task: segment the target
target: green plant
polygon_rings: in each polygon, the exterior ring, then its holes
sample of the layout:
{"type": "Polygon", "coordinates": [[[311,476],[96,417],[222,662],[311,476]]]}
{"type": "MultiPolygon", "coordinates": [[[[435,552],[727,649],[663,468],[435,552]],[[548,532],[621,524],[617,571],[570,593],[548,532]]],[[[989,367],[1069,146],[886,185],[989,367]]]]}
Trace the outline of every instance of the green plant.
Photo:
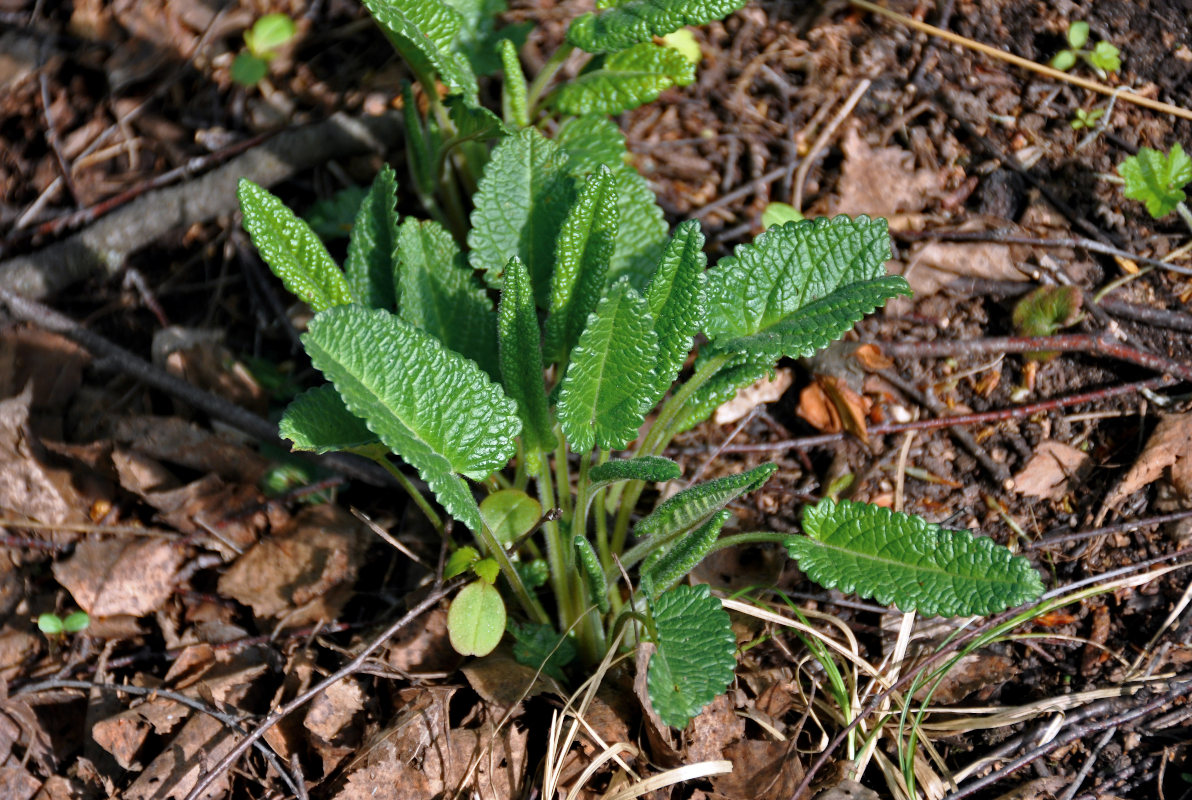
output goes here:
{"type": "Polygon", "coordinates": [[[90,626],[90,618],[86,612],[79,610],[69,614],[64,618],[55,613],[49,612],[39,615],[37,622],[39,630],[47,636],[57,639],[66,635],[81,632],[90,626]]]}
{"type": "Polygon", "coordinates": [[[1069,124],[1073,130],[1090,129],[1095,128],[1099,120],[1104,116],[1105,109],[1094,109],[1090,111],[1086,111],[1078,107],[1074,112],[1074,116],[1069,124]]]}
{"type": "Polygon", "coordinates": [[[243,35],[245,49],[238,53],[232,64],[231,73],[233,80],[242,86],[251,87],[259,83],[267,75],[269,62],[277,56],[277,50],[291,40],[296,34],[295,22],[285,13],[271,13],[260,17],[243,35]]]}
{"type": "Polygon", "coordinates": [[[1143,202],[1151,216],[1157,220],[1177,209],[1192,228],[1192,218],[1184,204],[1186,197],[1184,187],[1192,181],[1192,159],[1184,151],[1179,143],[1174,143],[1167,154],[1143,146],[1138,154],[1127,158],[1119,165],[1118,171],[1124,182],[1124,194],[1128,198],[1143,202]]]}
{"type": "MultiPolygon", "coordinates": [[[[1021,336],[1034,337],[1050,336],[1062,329],[1075,324],[1082,318],[1081,310],[1083,297],[1078,286],[1040,286],[1018,301],[1012,313],[1012,321],[1016,332],[1021,336]]],[[[1054,352],[1029,352],[1028,357],[1041,361],[1051,360],[1058,354],[1054,352]]]]}
{"type": "Polygon", "coordinates": [[[1118,73],[1121,68],[1119,49],[1108,42],[1100,41],[1091,49],[1086,48],[1090,31],[1088,23],[1081,21],[1070,23],[1066,36],[1069,47],[1058,52],[1051,60],[1051,67],[1065,72],[1074,67],[1078,60],[1083,60],[1102,77],[1109,73],[1118,73]]]}
{"type": "Polygon", "coordinates": [[[504,72],[503,119],[477,105],[474,64],[460,45],[464,31],[484,27],[453,2],[365,2],[427,91],[428,117],[421,118],[411,89],[406,94],[408,148],[415,189],[432,219],[397,218],[395,173],[384,167],[360,204],[342,271],[314,232],[270,193],[245,180],[238,189],[245,228],[272,271],[317,313],[301,339],[313,364],[330,382],[296,397],[281,420],[280,433],[302,451],[353,451],[388,468],[441,534],[451,531],[432,501],[475,537],[448,560],[451,574],[475,573],[448,613],[452,641],[461,652],[481,655],[494,648],[504,628],[516,639],[515,653],[560,673],[574,657],[593,665],[628,628],[655,645],[646,685],[664,722],[681,727],[732,680],[736,645],[727,613],[708,587],[679,584],[710,551],[749,542],[781,542],[818,581],[931,613],[986,613],[1036,597],[1042,585],[1029,563],[992,543],[872,506],[827,500],[806,511],[808,538],[761,531],[722,536],[732,501],[763,486],[777,468],[771,464],[685,488],[632,524],[645,484],[678,479],[679,465],[660,456],[671,440],[785,357],[806,357],[844,335],[862,317],[910,288],[883,268],[891,249],[885,220],[863,217],[792,221],[775,226],[708,269],[698,222],[683,222],[670,237],[650,190],[627,161],[624,139],[603,113],[654,98],[661,84],[688,79],[670,55],[656,53],[651,38],[728,14],[741,0],[633,0],[572,21],[565,43],[527,88],[511,42],[498,44],[504,72]],[[574,82],[551,87],[553,75],[576,46],[594,54],[574,82]],[[705,337],[691,372],[678,382],[698,333],[705,337]],[[415,469],[429,491],[420,492],[391,457],[415,469]],[[449,88],[445,101],[433,89],[435,77],[449,88]]]}

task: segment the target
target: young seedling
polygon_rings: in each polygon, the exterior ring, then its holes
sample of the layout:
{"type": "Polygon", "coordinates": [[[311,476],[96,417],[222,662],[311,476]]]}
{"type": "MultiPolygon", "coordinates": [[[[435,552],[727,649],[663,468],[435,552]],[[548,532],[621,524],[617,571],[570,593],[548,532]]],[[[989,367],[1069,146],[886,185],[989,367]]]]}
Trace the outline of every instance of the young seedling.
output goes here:
{"type": "Polygon", "coordinates": [[[272,13],[260,17],[243,35],[245,47],[236,57],[231,68],[231,74],[234,81],[242,86],[249,87],[255,86],[267,75],[269,62],[276,57],[278,49],[291,40],[296,34],[295,22],[285,13],[272,13]]]}
{"type": "Polygon", "coordinates": [[[1174,143],[1167,154],[1145,147],[1141,149],[1137,155],[1126,158],[1118,167],[1118,171],[1124,182],[1124,193],[1127,198],[1143,202],[1152,218],[1159,219],[1175,210],[1192,231],[1192,214],[1185,203],[1186,197],[1184,187],[1192,181],[1192,159],[1184,151],[1179,143],[1174,143]]]}
{"type": "Polygon", "coordinates": [[[1091,49],[1086,48],[1089,38],[1090,29],[1088,23],[1081,21],[1070,23],[1066,37],[1069,47],[1058,52],[1051,60],[1051,67],[1063,71],[1067,71],[1073,68],[1079,59],[1084,61],[1103,79],[1108,73],[1117,73],[1121,69],[1120,50],[1106,41],[1100,41],[1091,49]]]}
{"type": "Polygon", "coordinates": [[[591,667],[628,628],[655,646],[646,681],[651,701],[664,723],[681,727],[728,686],[735,669],[735,639],[727,612],[708,586],[683,585],[686,575],[714,550],[750,542],[782,543],[813,580],[927,614],[987,614],[1034,599],[1043,587],[1030,563],[987,539],[865,504],[827,499],[804,511],[804,537],[766,531],[731,533],[730,503],[763,487],[777,467],[771,464],[684,488],[651,511],[638,506],[646,484],[680,479],[679,465],[660,456],[672,439],[787,357],[807,357],[843,336],[857,321],[910,287],[883,267],[891,252],[886,220],[863,217],[786,221],[708,267],[699,222],[683,222],[671,236],[649,187],[629,163],[624,138],[604,114],[654,99],[662,86],[688,81],[692,63],[652,39],[730,14],[743,0],[631,0],[574,19],[563,45],[527,86],[511,43],[498,45],[505,80],[500,117],[479,104],[468,33],[493,22],[441,0],[365,0],[422,85],[429,115],[422,119],[410,90],[405,104],[411,178],[431,220],[397,217],[395,174],[387,166],[377,175],[356,216],[342,270],[310,227],[264,189],[244,180],[238,191],[245,228],[275,275],[316,313],[301,341],[326,383],[298,396],[284,414],[279,432],[300,450],[355,452],[386,467],[443,536],[445,513],[475,537],[449,557],[451,573],[476,575],[452,603],[447,624],[453,645],[464,654],[485,655],[510,630],[518,656],[564,675],[573,658],[591,667]],[[576,81],[551,86],[558,69],[577,48],[591,54],[576,81]],[[416,471],[428,489],[418,490],[395,460],[416,471]],[[703,337],[691,369],[686,369],[697,334],[703,337]]]}
{"type": "Polygon", "coordinates": [[[89,627],[90,619],[86,612],[79,610],[69,614],[64,618],[52,612],[43,613],[38,617],[37,624],[40,631],[48,637],[51,641],[60,642],[68,635],[78,633],[89,627]]]}
{"type": "Polygon", "coordinates": [[[1094,129],[1099,121],[1105,113],[1105,109],[1094,109],[1089,111],[1079,108],[1074,111],[1074,116],[1069,124],[1073,130],[1090,129],[1094,129]]]}

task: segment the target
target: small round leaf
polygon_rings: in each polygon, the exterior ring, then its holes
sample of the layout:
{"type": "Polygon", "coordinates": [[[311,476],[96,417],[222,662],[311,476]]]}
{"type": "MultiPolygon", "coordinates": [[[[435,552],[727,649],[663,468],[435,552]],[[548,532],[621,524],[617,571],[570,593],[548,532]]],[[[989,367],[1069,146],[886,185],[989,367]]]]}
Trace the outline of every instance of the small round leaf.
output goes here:
{"type": "Polygon", "coordinates": [[[456,651],[463,655],[483,656],[488,654],[497,646],[504,632],[506,623],[506,613],[503,601],[498,591],[491,585],[483,581],[476,581],[464,587],[453,600],[448,613],[447,625],[451,644],[456,651]]]}
{"type": "Polygon", "coordinates": [[[43,613],[38,618],[37,622],[39,630],[47,635],[59,635],[63,632],[64,626],[63,621],[58,615],[51,613],[43,613]]]}
{"type": "Polygon", "coordinates": [[[283,13],[272,13],[259,18],[244,36],[246,42],[253,54],[267,58],[266,54],[288,42],[296,34],[296,27],[294,21],[287,15],[283,13]]]}
{"type": "Polygon", "coordinates": [[[90,621],[89,615],[84,611],[79,610],[72,613],[65,618],[62,622],[64,632],[69,633],[77,633],[89,627],[90,621]]]}
{"type": "Polygon", "coordinates": [[[485,523],[500,542],[507,546],[524,534],[530,531],[541,518],[542,510],[539,502],[524,492],[516,489],[506,489],[494,493],[485,498],[480,505],[481,514],[485,523]]]}
{"type": "Polygon", "coordinates": [[[480,558],[478,551],[474,548],[470,546],[464,546],[455,550],[448,558],[444,567],[444,579],[449,579],[463,573],[475,562],[480,558]]]}
{"type": "Polygon", "coordinates": [[[1084,47],[1088,40],[1090,31],[1090,27],[1088,23],[1083,21],[1072,22],[1067,33],[1067,40],[1070,46],[1075,49],[1079,49],[1084,47]]]}
{"type": "Polygon", "coordinates": [[[236,56],[231,67],[231,77],[238,84],[245,87],[253,87],[267,75],[268,65],[264,60],[247,51],[243,51],[236,56]]]}
{"type": "Polygon", "coordinates": [[[498,576],[500,568],[497,562],[491,558],[486,558],[476,562],[473,566],[473,570],[477,576],[490,585],[495,583],[498,576]]]}

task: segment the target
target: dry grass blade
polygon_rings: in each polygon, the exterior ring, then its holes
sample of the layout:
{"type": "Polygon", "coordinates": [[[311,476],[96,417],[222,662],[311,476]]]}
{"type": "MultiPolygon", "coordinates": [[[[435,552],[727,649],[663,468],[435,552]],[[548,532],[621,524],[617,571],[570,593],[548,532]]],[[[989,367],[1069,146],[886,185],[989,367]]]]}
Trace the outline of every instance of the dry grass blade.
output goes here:
{"type": "Polygon", "coordinates": [[[731,761],[706,761],[675,768],[642,780],[610,796],[602,798],[602,800],[632,800],[653,791],[684,782],[732,772],[733,766],[731,761]]]}

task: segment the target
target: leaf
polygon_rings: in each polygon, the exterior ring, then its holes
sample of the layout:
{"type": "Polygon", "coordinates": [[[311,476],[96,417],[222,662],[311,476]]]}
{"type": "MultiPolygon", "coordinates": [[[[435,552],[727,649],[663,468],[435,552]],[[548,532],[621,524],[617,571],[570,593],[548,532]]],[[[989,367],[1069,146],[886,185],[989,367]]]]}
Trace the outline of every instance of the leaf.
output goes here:
{"type": "Polygon", "coordinates": [[[516,45],[508,39],[501,39],[499,55],[500,55],[504,77],[502,88],[502,114],[507,124],[524,127],[529,124],[527,97],[527,85],[521,66],[516,45]]]}
{"type": "Polygon", "coordinates": [[[542,308],[547,308],[557,238],[564,219],[574,200],[575,186],[567,164],[567,154],[557,145],[532,128],[526,128],[502,140],[496,147],[480,181],[471,218],[472,229],[468,237],[472,268],[483,271],[490,286],[499,287],[501,274],[510,258],[518,256],[529,271],[535,302],[542,308]]]}
{"type": "Polygon", "coordinates": [[[561,227],[557,244],[549,307],[550,315],[546,320],[544,354],[548,361],[563,364],[578,340],[589,315],[596,308],[605,287],[605,278],[614,248],[617,226],[617,199],[612,172],[602,165],[583,187],[561,227]]]}
{"type": "Polygon", "coordinates": [[[779,467],[775,463],[766,463],[742,473],[724,477],[689,487],[663,502],[634,528],[636,537],[642,538],[673,535],[703,525],[730,502],[761,487],[779,467]]]}
{"type": "Polygon", "coordinates": [[[838,216],[783,224],[766,230],[751,243],[739,246],[708,273],[708,316],[705,332],[712,341],[748,336],[764,331],[810,303],[829,295],[838,288],[887,276],[884,265],[891,255],[886,219],[838,216]]]}
{"type": "Polygon", "coordinates": [[[260,17],[244,35],[245,43],[254,55],[266,58],[273,56],[272,51],[282,46],[296,35],[296,26],[294,22],[286,13],[271,13],[260,17]]]}
{"type": "Polygon", "coordinates": [[[1084,47],[1088,40],[1090,31],[1090,27],[1088,23],[1084,21],[1074,21],[1069,26],[1067,33],[1067,39],[1069,46],[1075,49],[1080,49],[1084,47]]]}
{"type": "Polygon", "coordinates": [[[704,273],[707,261],[703,251],[704,239],[698,220],[689,220],[680,224],[665,250],[646,292],[646,300],[654,317],[659,343],[659,357],[654,370],[654,394],[651,399],[655,403],[664,395],[680,372],[691,349],[693,338],[704,322],[706,281],[704,273]]]}
{"type": "Polygon", "coordinates": [[[369,429],[363,420],[348,410],[334,386],[327,384],[307,391],[295,398],[286,409],[279,424],[279,436],[292,442],[294,450],[322,453],[360,449],[380,444],[378,437],[369,429]]]}
{"type": "Polygon", "coordinates": [[[516,489],[504,489],[488,495],[480,504],[480,510],[483,520],[498,541],[507,547],[535,528],[542,516],[541,504],[523,491],[516,489]]]}
{"type": "Polygon", "coordinates": [[[476,549],[470,546],[463,546],[454,550],[447,559],[443,569],[443,578],[447,580],[463,573],[470,569],[474,563],[480,560],[480,554],[476,549]]]}
{"type": "Polygon", "coordinates": [[[450,118],[456,130],[452,140],[456,143],[467,141],[486,141],[503,137],[508,134],[509,130],[501,119],[486,108],[476,104],[463,97],[457,95],[447,98],[446,103],[450,118]]]}
{"type": "Polygon", "coordinates": [[[472,564],[472,570],[483,581],[491,585],[495,583],[500,573],[500,567],[496,560],[492,558],[483,558],[472,564]]]}
{"type": "Polygon", "coordinates": [[[673,586],[699,564],[715,544],[724,525],[732,517],[732,513],[726,510],[722,510],[714,514],[702,525],[662,551],[659,557],[642,570],[641,583],[644,591],[653,598],[673,586]]]}
{"type": "Polygon", "coordinates": [[[616,114],[656,100],[661,92],[673,86],[684,86],[691,83],[695,76],[694,66],[682,53],[668,47],[660,47],[650,42],[643,42],[626,49],[609,55],[593,69],[584,70],[574,80],[561,84],[548,99],[548,105],[564,114],[616,114]]]}
{"type": "Polygon", "coordinates": [[[350,236],[345,268],[347,282],[357,300],[368,307],[394,309],[396,300],[394,287],[396,244],[398,217],[395,207],[396,203],[397,183],[393,169],[387,163],[377,174],[356,215],[350,236]]]}
{"type": "Polygon", "coordinates": [[[513,655],[517,662],[535,669],[542,668],[542,673],[560,681],[566,680],[563,668],[576,659],[578,652],[573,639],[558,633],[551,625],[529,623],[521,624],[510,618],[507,629],[514,638],[513,655]]]}
{"type": "Polygon", "coordinates": [[[804,220],[804,217],[800,211],[789,204],[781,202],[769,202],[763,211],[762,216],[762,224],[765,229],[788,222],[804,220]]]}
{"type": "Polygon", "coordinates": [[[736,353],[753,361],[763,359],[771,363],[782,357],[806,358],[842,337],[861,319],[894,296],[911,294],[910,288],[901,276],[886,276],[842,286],[834,290],[826,297],[810,302],[788,316],[753,334],[713,341],[708,353],[736,353]]]}
{"type": "Polygon", "coordinates": [[[597,306],[571,355],[570,364],[562,382],[557,412],[565,438],[575,452],[587,452],[597,445],[606,449],[621,449],[636,437],[647,408],[658,350],[657,338],[646,301],[624,281],[614,285],[597,306]]]}
{"type": "Polygon", "coordinates": [[[577,562],[585,578],[592,604],[596,606],[599,612],[603,614],[609,612],[610,604],[608,596],[608,583],[598,557],[590,542],[584,536],[576,535],[573,541],[577,562]]]}
{"type": "Polygon", "coordinates": [[[1050,64],[1053,68],[1062,71],[1069,71],[1077,62],[1077,54],[1068,48],[1060,51],[1051,59],[1050,64]]]}
{"type": "Polygon", "coordinates": [[[1192,181],[1192,160],[1177,142],[1172,145],[1169,155],[1143,146],[1138,154],[1127,158],[1118,166],[1118,172],[1125,181],[1124,194],[1128,198],[1144,202],[1149,213],[1155,219],[1165,216],[1176,208],[1186,197],[1183,187],[1192,181]]]}
{"type": "Polygon", "coordinates": [[[1116,46],[1104,41],[1099,41],[1087,56],[1089,63],[1095,68],[1110,73],[1116,73],[1121,71],[1120,51],[1116,46]]]}
{"type": "Polygon", "coordinates": [[[436,222],[407,218],[401,225],[398,235],[398,309],[402,318],[434,336],[450,349],[471,359],[495,379],[499,373],[496,333],[497,327],[496,313],[487,293],[465,261],[453,237],[436,222]]]}
{"type": "Polygon", "coordinates": [[[506,610],[499,592],[487,582],[480,580],[464,586],[452,601],[448,612],[447,623],[449,638],[453,648],[462,655],[485,656],[497,647],[505,630],[506,622],[506,610]]]}
{"type": "Polygon", "coordinates": [[[230,69],[230,74],[234,82],[242,86],[250,88],[257,85],[268,73],[269,66],[266,60],[247,51],[242,51],[236,55],[230,69]]]}
{"type": "Polygon", "coordinates": [[[333,383],[350,411],[362,418],[387,446],[418,471],[446,510],[474,531],[480,531],[480,514],[468,486],[455,473],[481,480],[506,464],[516,448],[514,440],[520,429],[515,404],[471,361],[445,348],[438,340],[387,311],[345,305],[316,315],[302,341],[313,363],[333,383]]]}
{"type": "Polygon", "coordinates": [[[334,193],[330,197],[318,200],[310,205],[303,217],[319,237],[325,241],[349,236],[356,216],[369,190],[354,184],[334,193]]]}
{"type": "Polygon", "coordinates": [[[40,631],[48,636],[52,636],[61,635],[64,631],[64,622],[60,616],[50,612],[45,612],[38,616],[37,624],[40,631]]]}
{"type": "Polygon", "coordinates": [[[424,206],[432,207],[438,186],[438,176],[436,169],[440,147],[440,135],[436,123],[429,119],[424,123],[419,113],[411,84],[407,83],[402,88],[405,149],[410,172],[415,188],[423,202],[424,206]]]}
{"type": "Polygon", "coordinates": [[[734,677],[736,642],[728,615],[717,598],[711,596],[708,585],[679,586],[661,595],[652,607],[657,649],[651,657],[648,669],[647,686],[651,703],[664,724],[681,729],[706,705],[725,691],[734,677]]]}
{"type": "Polygon", "coordinates": [[[86,629],[90,624],[90,616],[84,611],[79,610],[71,613],[63,621],[63,631],[66,633],[76,633],[86,629]]]}
{"type": "Polygon", "coordinates": [[[761,361],[747,360],[740,363],[726,365],[696,391],[676,420],[675,427],[676,432],[684,432],[704,421],[718,408],[735,397],[738,390],[751,385],[765,376],[774,374],[774,365],[772,361],[766,360],[761,361]]]}
{"type": "Polygon", "coordinates": [[[870,597],[883,604],[894,604],[905,611],[916,610],[923,614],[944,616],[987,615],[1036,599],[1044,590],[1039,576],[1025,557],[1015,556],[986,537],[976,537],[966,531],[947,530],[918,517],[863,503],[825,500],[805,511],[803,527],[807,537],[791,537],[786,546],[808,577],[823,586],[870,597]]]}
{"type": "Polygon", "coordinates": [[[613,171],[618,199],[618,222],[616,246],[606,279],[610,283],[622,276],[628,276],[633,286],[640,290],[645,287],[668,240],[668,225],[654,193],[644,178],[626,162],[628,155],[623,134],[611,121],[600,115],[589,115],[569,121],[561,127],[556,139],[571,156],[570,164],[574,175],[583,176],[607,165],[613,171]]]}
{"type": "Polygon", "coordinates": [[[597,13],[587,13],[573,20],[567,32],[567,40],[572,44],[590,53],[614,52],[623,50],[636,43],[648,41],[655,36],[664,36],[684,26],[699,25],[725,17],[744,6],[744,0],[629,0],[613,8],[597,13]]]}
{"type": "Polygon", "coordinates": [[[537,460],[537,453],[553,450],[557,443],[547,403],[542,366],[541,336],[528,273],[517,256],[511,258],[504,275],[504,285],[498,311],[498,336],[501,376],[506,392],[515,400],[523,426],[522,442],[528,458],[537,460]]]}
{"type": "Polygon", "coordinates": [[[664,45],[680,53],[694,66],[698,66],[703,56],[702,49],[691,28],[685,27],[674,31],[661,38],[664,45]]]}
{"type": "Polygon", "coordinates": [[[456,38],[464,24],[463,16],[441,0],[364,0],[364,4],[400,55],[409,63],[415,75],[424,76],[433,71],[450,88],[475,101],[477,93],[476,78],[466,58],[453,50],[456,38]]]}
{"type": "Polygon", "coordinates": [[[533,23],[517,23],[496,29],[495,24],[499,16],[508,9],[506,0],[446,0],[462,17],[461,28],[455,39],[454,50],[466,56],[470,62],[473,70],[478,75],[490,75],[501,67],[496,51],[498,39],[512,39],[517,47],[523,44],[533,23]]]}
{"type": "MultiPolygon", "coordinates": [[[[1082,293],[1078,286],[1039,286],[1016,303],[1012,313],[1012,322],[1018,335],[1031,337],[1052,335],[1063,328],[1074,324],[1081,319],[1082,293]]],[[[1043,351],[1028,353],[1026,357],[1038,360],[1049,360],[1059,353],[1043,351]]]]}
{"type": "Polygon", "coordinates": [[[617,481],[636,480],[651,482],[663,482],[676,479],[681,475],[681,468],[677,463],[669,459],[657,456],[641,456],[635,458],[609,460],[602,464],[592,467],[589,473],[590,488],[594,489],[617,481]]]}
{"type": "Polygon", "coordinates": [[[335,306],[352,302],[351,291],[340,269],[309,225],[300,219],[275,196],[251,181],[242,178],[238,185],[238,196],[245,228],[261,256],[289,291],[304,301],[316,312],[335,306]]]}

